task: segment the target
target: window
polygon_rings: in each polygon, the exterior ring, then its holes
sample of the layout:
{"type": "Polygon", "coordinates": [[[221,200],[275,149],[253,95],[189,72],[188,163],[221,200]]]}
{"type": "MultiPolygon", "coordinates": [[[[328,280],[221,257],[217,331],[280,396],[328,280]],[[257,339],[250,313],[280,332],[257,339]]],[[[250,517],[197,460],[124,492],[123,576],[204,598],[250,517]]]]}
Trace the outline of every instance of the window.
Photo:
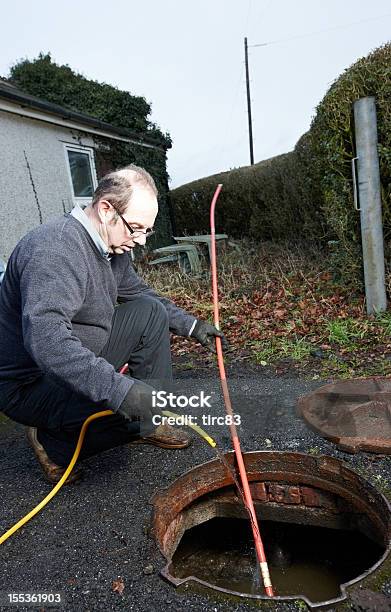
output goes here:
{"type": "Polygon", "coordinates": [[[74,202],[79,204],[83,207],[90,203],[94,192],[97,185],[97,181],[95,168],[93,150],[85,147],[70,145],[65,145],[65,149],[69,174],[73,195],[74,202]]]}

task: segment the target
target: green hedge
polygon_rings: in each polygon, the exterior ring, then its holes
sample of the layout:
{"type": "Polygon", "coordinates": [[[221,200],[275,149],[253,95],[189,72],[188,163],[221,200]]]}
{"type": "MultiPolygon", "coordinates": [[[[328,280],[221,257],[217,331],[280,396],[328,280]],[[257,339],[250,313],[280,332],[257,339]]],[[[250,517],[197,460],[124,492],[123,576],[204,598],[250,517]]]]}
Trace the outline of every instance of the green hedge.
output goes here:
{"type": "Polygon", "coordinates": [[[260,240],[288,240],[292,238],[308,238],[312,240],[319,239],[325,235],[324,221],[321,211],[313,208],[305,170],[306,166],[306,145],[299,142],[295,151],[249,166],[218,174],[192,182],[171,191],[177,224],[181,231],[191,234],[209,232],[209,208],[214,191],[218,183],[222,183],[223,187],[216,209],[216,228],[234,237],[252,236],[260,240]]]}
{"type": "Polygon", "coordinates": [[[362,264],[359,213],[354,210],[351,171],[351,159],[355,156],[354,139],[353,101],[365,96],[376,96],[383,213],[386,258],[391,254],[391,44],[386,44],[355,63],[336,80],[320,103],[309,131],[300,138],[293,152],[250,166],[211,176],[180,187],[171,192],[180,230],[192,233],[209,231],[209,210],[210,202],[216,183],[223,182],[223,189],[217,210],[218,229],[234,236],[250,235],[260,240],[270,239],[275,241],[298,238],[324,242],[333,241],[332,261],[335,271],[344,282],[359,285],[362,281],[362,264]]]}
{"type": "Polygon", "coordinates": [[[362,282],[362,264],[360,222],[359,213],[354,210],[351,170],[351,160],[355,155],[353,106],[355,100],[367,96],[374,96],[376,100],[383,217],[386,257],[390,258],[391,218],[391,165],[391,43],[377,49],[367,56],[357,61],[335,81],[318,107],[308,135],[308,145],[313,162],[311,180],[320,186],[322,197],[321,206],[328,223],[329,234],[338,241],[334,257],[335,266],[344,282],[362,282]]]}

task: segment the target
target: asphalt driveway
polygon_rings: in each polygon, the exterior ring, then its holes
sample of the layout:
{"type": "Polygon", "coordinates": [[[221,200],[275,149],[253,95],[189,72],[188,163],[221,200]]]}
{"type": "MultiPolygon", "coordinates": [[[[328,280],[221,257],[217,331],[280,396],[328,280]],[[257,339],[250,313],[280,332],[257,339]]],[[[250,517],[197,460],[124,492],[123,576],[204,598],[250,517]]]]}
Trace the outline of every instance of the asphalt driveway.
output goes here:
{"type": "MultiPolygon", "coordinates": [[[[63,488],[44,510],[21,530],[0,546],[2,603],[8,592],[61,592],[66,600],[60,609],[69,611],[126,610],[142,611],[183,610],[255,610],[252,605],[221,600],[194,593],[190,590],[179,592],[159,577],[159,569],[163,567],[163,559],[149,533],[151,510],[149,501],[153,494],[191,467],[215,457],[212,449],[197,436],[188,450],[171,451],[145,446],[121,447],[85,461],[85,477],[81,483],[63,488]],[[119,590],[113,590],[113,583],[119,585],[119,590]]],[[[241,366],[240,371],[230,372],[231,387],[234,391],[234,408],[241,414],[242,424],[239,429],[243,450],[270,449],[319,452],[343,458],[352,466],[361,466],[375,484],[380,476],[391,487],[388,459],[363,454],[351,456],[336,450],[334,446],[312,433],[296,415],[295,406],[298,397],[319,385],[319,381],[276,377],[259,368],[241,366]]],[[[2,419],[0,423],[1,472],[0,489],[0,534],[5,531],[30,510],[50,491],[51,485],[45,482],[33,454],[26,441],[23,427],[2,419]]],[[[203,370],[177,373],[180,388],[187,392],[201,388],[216,392],[211,414],[223,414],[216,373],[203,370]]],[[[223,450],[231,450],[228,429],[217,425],[205,427],[223,450]]],[[[274,603],[270,610],[298,610],[295,603],[274,603]]],[[[379,587],[384,594],[391,593],[391,578],[379,587]]],[[[26,609],[19,605],[0,609],[26,609]]],[[[34,609],[49,609],[42,605],[34,609]]]]}

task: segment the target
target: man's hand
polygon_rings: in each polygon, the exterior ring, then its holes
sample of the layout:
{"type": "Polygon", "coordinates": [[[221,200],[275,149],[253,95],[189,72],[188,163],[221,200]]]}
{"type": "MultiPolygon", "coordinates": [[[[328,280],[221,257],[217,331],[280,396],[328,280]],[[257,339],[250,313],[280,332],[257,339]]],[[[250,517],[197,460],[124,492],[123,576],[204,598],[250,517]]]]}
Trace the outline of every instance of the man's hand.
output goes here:
{"type": "Polygon", "coordinates": [[[153,398],[152,394],[155,389],[151,386],[141,381],[136,379],[124,399],[122,403],[118,409],[118,413],[130,420],[138,420],[146,422],[150,422],[153,416],[162,413],[158,408],[154,407],[152,402],[153,398]]]}
{"type": "Polygon", "coordinates": [[[223,348],[227,351],[228,344],[223,333],[214,326],[202,320],[198,320],[193,331],[190,336],[195,338],[205,347],[211,352],[216,353],[215,340],[216,336],[221,338],[223,348]]]}

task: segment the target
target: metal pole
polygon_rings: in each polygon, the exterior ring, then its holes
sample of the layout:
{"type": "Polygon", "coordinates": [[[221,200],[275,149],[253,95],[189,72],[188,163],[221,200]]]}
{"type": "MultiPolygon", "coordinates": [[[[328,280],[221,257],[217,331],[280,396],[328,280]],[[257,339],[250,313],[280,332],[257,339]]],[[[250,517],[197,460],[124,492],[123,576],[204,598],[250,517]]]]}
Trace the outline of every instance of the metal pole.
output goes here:
{"type": "Polygon", "coordinates": [[[248,56],[248,52],[247,37],[244,38],[245,58],[246,79],[247,99],[248,118],[249,132],[249,136],[250,158],[250,164],[252,165],[254,164],[253,143],[252,126],[251,105],[250,92],[249,73],[248,56]]]}
{"type": "Polygon", "coordinates": [[[380,188],[380,177],[377,144],[377,129],[375,97],[364,97],[354,102],[354,110],[359,200],[360,208],[361,229],[367,313],[372,314],[385,311],[387,306],[385,283],[384,248],[383,239],[382,216],[380,188]]]}

